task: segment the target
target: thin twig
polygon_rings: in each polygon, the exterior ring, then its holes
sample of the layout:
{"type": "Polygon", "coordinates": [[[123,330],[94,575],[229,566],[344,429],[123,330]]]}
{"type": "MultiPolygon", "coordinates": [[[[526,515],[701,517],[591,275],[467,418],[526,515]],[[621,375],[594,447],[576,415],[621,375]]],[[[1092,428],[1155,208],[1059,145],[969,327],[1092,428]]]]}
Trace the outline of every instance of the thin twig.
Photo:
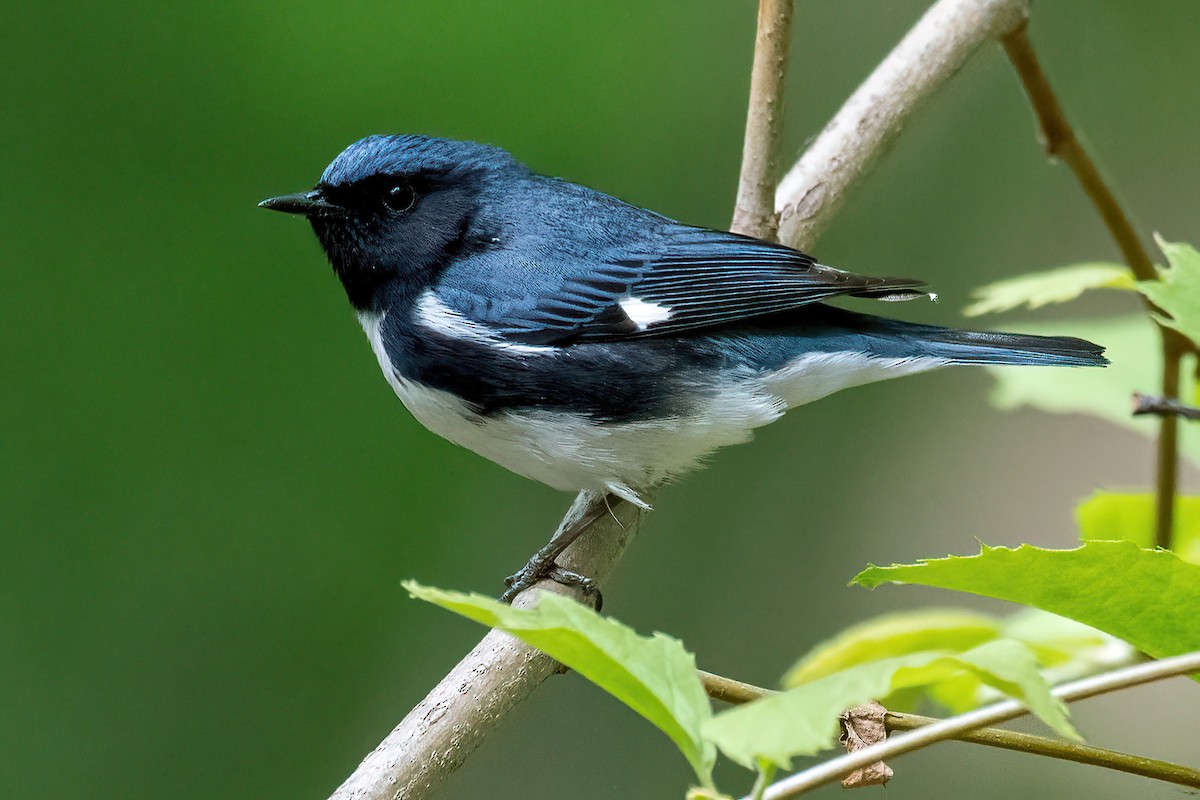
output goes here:
{"type": "MultiPolygon", "coordinates": [[[[1189,787],[1200,788],[1200,770],[1164,761],[1057,739],[1010,731],[992,727],[986,727],[953,735],[950,739],[1040,755],[1122,771],[1189,787]]],[[[736,705],[746,703],[776,693],[771,690],[699,670],[700,678],[710,698],[736,705]]],[[[888,711],[883,719],[889,731],[906,731],[942,722],[934,718],[888,711]]]]}
{"type": "Polygon", "coordinates": [[[1147,415],[1164,416],[1171,415],[1194,421],[1200,419],[1200,408],[1184,404],[1176,400],[1164,397],[1133,393],[1133,416],[1147,415]]]}
{"type": "MultiPolygon", "coordinates": [[[[799,795],[841,778],[861,766],[883,760],[887,760],[937,742],[955,738],[965,733],[1020,717],[1029,713],[1028,709],[1018,701],[1010,700],[940,721],[915,730],[890,737],[884,742],[841,756],[785,778],[768,789],[764,800],[778,800],[799,795]]],[[[1143,663],[1062,685],[1053,690],[1053,695],[1067,703],[1174,676],[1200,671],[1200,650],[1165,659],[1143,663]]]]}
{"type": "Polygon", "coordinates": [[[1153,263],[1127,215],[1104,180],[1095,164],[1083,147],[1066,117],[1037,59],[1028,35],[1027,25],[1023,25],[1003,39],[1004,48],[1023,85],[1040,125],[1043,144],[1048,155],[1062,159],[1071,169],[1099,212],[1135,276],[1140,280],[1157,280],[1157,274],[1153,263]]]}
{"type": "Polygon", "coordinates": [[[811,246],[845,200],[849,187],[866,172],[892,136],[896,135],[911,112],[962,66],[968,57],[983,45],[998,41],[1020,26],[1028,16],[1028,0],[941,0],[933,5],[847,101],[783,179],[776,192],[775,207],[779,215],[779,241],[802,250],[811,246]]]}
{"type": "MultiPolygon", "coordinates": [[[[1064,113],[1035,54],[1026,26],[1022,25],[1003,40],[1004,47],[1020,79],[1039,122],[1044,147],[1050,156],[1060,158],[1067,164],[1098,211],[1135,277],[1143,281],[1158,280],[1158,274],[1152,260],[1127,215],[1079,140],[1064,113]]],[[[1178,419],[1171,414],[1161,418],[1156,450],[1156,544],[1165,549],[1171,545],[1178,466],[1178,419]]],[[[1167,400],[1178,399],[1180,359],[1191,345],[1175,331],[1160,325],[1163,360],[1162,393],[1167,400]]]]}
{"type": "Polygon", "coordinates": [[[791,0],[760,0],[747,118],[739,183],[731,230],[766,240],[774,240],[777,230],[777,221],[774,209],[774,193],[778,172],[778,147],[783,118],[783,93],[787,64],[793,4],[791,0]]]}
{"type": "MultiPolygon", "coordinates": [[[[1178,449],[1179,421],[1176,415],[1167,415],[1160,418],[1156,455],[1156,512],[1155,543],[1158,548],[1169,549],[1173,544],[1175,501],[1178,479],[1178,449]]],[[[1172,330],[1162,327],[1162,394],[1165,401],[1176,400],[1179,396],[1181,362],[1185,349],[1178,341],[1178,335],[1172,330]]]]}
{"type": "MultiPolygon", "coordinates": [[[[1194,788],[1200,788],[1200,770],[1173,763],[1067,741],[989,727],[955,736],[956,740],[1051,757],[1078,763],[1102,767],[1194,788]]],[[[911,730],[937,723],[938,719],[911,714],[888,712],[884,720],[889,730],[911,730]]]]}
{"type": "Polygon", "coordinates": [[[707,694],[712,699],[735,705],[743,704],[775,692],[758,686],[722,676],[702,670],[697,670],[699,676],[707,694]]]}

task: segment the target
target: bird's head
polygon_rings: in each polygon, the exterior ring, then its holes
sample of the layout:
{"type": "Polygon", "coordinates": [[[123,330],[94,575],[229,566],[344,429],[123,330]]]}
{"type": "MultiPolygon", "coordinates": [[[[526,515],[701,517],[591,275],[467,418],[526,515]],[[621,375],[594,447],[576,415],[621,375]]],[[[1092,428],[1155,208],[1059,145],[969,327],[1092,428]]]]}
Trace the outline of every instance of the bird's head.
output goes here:
{"type": "Polygon", "coordinates": [[[315,188],[308,192],[271,198],[258,204],[263,208],[307,216],[355,308],[369,310],[379,288],[398,278],[412,287],[430,283],[441,265],[478,244],[483,232],[477,227],[481,194],[506,180],[519,179],[528,172],[504,151],[487,145],[414,135],[374,135],[352,144],[327,167],[315,188]]]}

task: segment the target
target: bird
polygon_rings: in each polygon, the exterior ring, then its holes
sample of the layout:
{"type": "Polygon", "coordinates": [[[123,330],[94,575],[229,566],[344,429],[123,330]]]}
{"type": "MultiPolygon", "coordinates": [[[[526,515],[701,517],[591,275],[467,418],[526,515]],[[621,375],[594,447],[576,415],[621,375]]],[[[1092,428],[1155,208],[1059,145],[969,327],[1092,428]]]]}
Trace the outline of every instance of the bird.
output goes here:
{"type": "MultiPolygon", "coordinates": [[[[688,225],[573,182],[536,173],[496,146],[413,134],[371,135],[350,145],[329,164],[312,190],[265,199],[259,206],[307,218],[350,302],[388,383],[411,414],[429,430],[516,473],[559,490],[582,491],[647,508],[646,494],[702,465],[719,448],[748,441],[756,429],[779,419],[787,411],[852,386],[959,365],[1105,366],[1103,347],[1078,338],[960,330],[876,316],[827,304],[837,297],[892,302],[932,296],[923,280],[863,275],[836,269],[785,245],[720,230],[688,225]]],[[[594,590],[588,578],[558,569],[553,560],[566,546],[559,535],[508,582],[507,600],[547,575],[594,590]]]]}

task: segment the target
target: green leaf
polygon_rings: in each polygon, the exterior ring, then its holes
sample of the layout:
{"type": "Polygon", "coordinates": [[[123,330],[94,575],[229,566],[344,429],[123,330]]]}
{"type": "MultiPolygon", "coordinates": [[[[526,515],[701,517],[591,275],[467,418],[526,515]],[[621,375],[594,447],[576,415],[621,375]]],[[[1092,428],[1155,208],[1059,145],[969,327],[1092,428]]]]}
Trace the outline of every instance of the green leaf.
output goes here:
{"type": "Polygon", "coordinates": [[[711,705],[696,672],[695,659],[679,641],[659,633],[644,637],[630,628],[569,599],[550,593],[542,593],[535,608],[519,609],[479,595],[438,590],[409,581],[403,584],[411,595],[491,627],[500,628],[551,656],[608,692],[667,734],[689,761],[701,783],[711,787],[711,772],[716,754],[712,744],[701,737],[702,724],[712,717],[711,705]]]}
{"type": "MultiPolygon", "coordinates": [[[[1119,493],[1098,491],[1076,507],[1076,516],[1082,540],[1128,540],[1144,548],[1154,547],[1155,529],[1155,497],[1149,493],[1119,493]]],[[[1192,563],[1200,563],[1200,496],[1176,495],[1172,551],[1181,558],[1192,563]]]]}
{"type": "Polygon", "coordinates": [[[833,638],[816,646],[789,670],[782,681],[785,687],[794,687],[862,663],[925,651],[954,652],[965,651],[999,635],[999,623],[992,616],[960,610],[932,608],[883,615],[848,628],[833,638]]]}
{"type": "Polygon", "coordinates": [[[1025,608],[1008,617],[1004,627],[1007,635],[1030,646],[1042,666],[1042,675],[1052,686],[1130,664],[1139,659],[1141,655],[1125,641],[1074,620],[1034,608],[1025,608]]]}
{"type": "Polygon", "coordinates": [[[1143,550],[1132,543],[1094,541],[1072,550],[1048,550],[1026,545],[1014,549],[984,546],[978,556],[932,559],[909,565],[869,566],[852,581],[871,589],[885,582],[908,583],[951,589],[1021,603],[1079,621],[1124,640],[1157,658],[1200,649],[1200,566],[1185,562],[1169,551],[1143,550]]]}
{"type": "Polygon", "coordinates": [[[1133,289],[1135,283],[1128,268],[1119,264],[1097,262],[1076,264],[1038,273],[1027,274],[993,283],[979,288],[973,294],[978,300],[963,311],[966,316],[974,316],[1011,310],[1024,305],[1033,310],[1048,304],[1069,302],[1087,290],[1099,288],[1133,289]]]}
{"type": "Polygon", "coordinates": [[[1194,342],[1200,342],[1200,252],[1188,244],[1167,242],[1156,235],[1156,241],[1167,259],[1170,268],[1159,270],[1159,280],[1138,282],[1137,289],[1168,315],[1159,320],[1182,333],[1194,342]]]}
{"type": "Polygon", "coordinates": [[[1118,640],[1096,629],[1073,620],[1035,608],[1024,608],[1007,617],[1003,624],[1004,635],[1025,643],[1032,648],[1043,666],[1059,666],[1080,658],[1091,658],[1090,654],[1118,640]]]}
{"type": "MultiPolygon", "coordinates": [[[[1132,417],[1130,404],[1133,391],[1152,392],[1160,385],[1162,364],[1159,335],[1151,321],[1145,315],[1138,314],[1111,318],[1021,325],[1022,331],[1035,334],[1078,336],[1103,345],[1112,364],[1104,369],[1045,369],[1002,367],[987,367],[997,382],[990,398],[995,406],[1006,411],[1028,406],[1054,413],[1083,413],[1098,417],[1150,437],[1157,432],[1158,422],[1150,417],[1132,417]]],[[[1181,452],[1200,464],[1200,435],[1195,426],[1181,426],[1181,452]]],[[[1182,396],[1189,396],[1186,385],[1182,396]]]]}
{"type": "Polygon", "coordinates": [[[1065,708],[1050,694],[1048,686],[1038,673],[1036,661],[1028,647],[1013,640],[998,639],[959,654],[917,653],[864,663],[717,715],[704,725],[704,732],[730,759],[751,769],[761,759],[788,769],[792,757],[815,754],[832,746],[836,738],[837,716],[845,709],[905,688],[948,680],[960,674],[970,674],[1006,693],[1023,700],[1035,713],[1063,735],[1078,737],[1066,719],[1065,708]]]}
{"type": "MultiPolygon", "coordinates": [[[[976,708],[985,702],[985,684],[975,674],[964,672],[944,680],[930,685],[927,690],[928,698],[938,705],[944,707],[951,714],[961,714],[976,708]]],[[[885,701],[884,705],[891,711],[893,707],[885,701]]]]}

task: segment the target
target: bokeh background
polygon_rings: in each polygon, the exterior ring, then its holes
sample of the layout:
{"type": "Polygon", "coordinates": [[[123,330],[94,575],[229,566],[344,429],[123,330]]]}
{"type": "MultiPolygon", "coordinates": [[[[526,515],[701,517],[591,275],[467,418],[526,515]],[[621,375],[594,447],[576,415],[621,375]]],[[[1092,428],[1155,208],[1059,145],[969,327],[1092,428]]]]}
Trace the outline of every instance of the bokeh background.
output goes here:
{"type": "MultiPolygon", "coordinates": [[[[736,181],[756,10],[752,2],[407,2],[5,2],[0,18],[0,798],[323,798],[482,633],[472,624],[406,598],[400,579],[489,592],[544,539],[570,500],[443,442],[416,425],[391,394],[307,225],[254,208],[261,197],[308,188],[341,147],[370,132],[413,131],[499,143],[530,164],[693,223],[726,226],[736,181]]],[[[845,583],[863,564],[971,551],[982,541],[1070,546],[1073,502],[1097,486],[1142,486],[1150,481],[1150,442],[1095,420],[990,409],[986,373],[962,369],[854,390],[799,411],[667,492],[607,592],[607,610],[636,627],[679,635],[710,669],[769,685],[811,644],[853,622],[895,608],[966,600],[913,589],[850,590],[845,583]]],[[[955,324],[973,286],[1024,271],[1117,255],[1067,169],[1046,163],[1016,79],[997,47],[978,55],[911,123],[818,245],[821,260],[860,271],[928,277],[943,302],[890,309],[909,318],[955,324]]],[[[1031,33],[1065,105],[1144,230],[1200,241],[1200,159],[1197,155],[1200,4],[1186,0],[1038,2],[1031,33]]],[[[448,798],[681,797],[690,772],[663,736],[573,674],[550,681],[446,785],[448,798]]],[[[786,153],[795,154],[925,8],[922,0],[804,0],[798,3],[787,102],[786,153]]],[[[1175,797],[1175,788],[953,743],[903,759],[887,797],[1175,797]]],[[[1098,743],[1195,763],[1200,692],[1183,682],[1078,706],[1077,722],[1098,743]]],[[[1133,300],[1101,298],[1084,303],[1109,310],[1133,300]]]]}

